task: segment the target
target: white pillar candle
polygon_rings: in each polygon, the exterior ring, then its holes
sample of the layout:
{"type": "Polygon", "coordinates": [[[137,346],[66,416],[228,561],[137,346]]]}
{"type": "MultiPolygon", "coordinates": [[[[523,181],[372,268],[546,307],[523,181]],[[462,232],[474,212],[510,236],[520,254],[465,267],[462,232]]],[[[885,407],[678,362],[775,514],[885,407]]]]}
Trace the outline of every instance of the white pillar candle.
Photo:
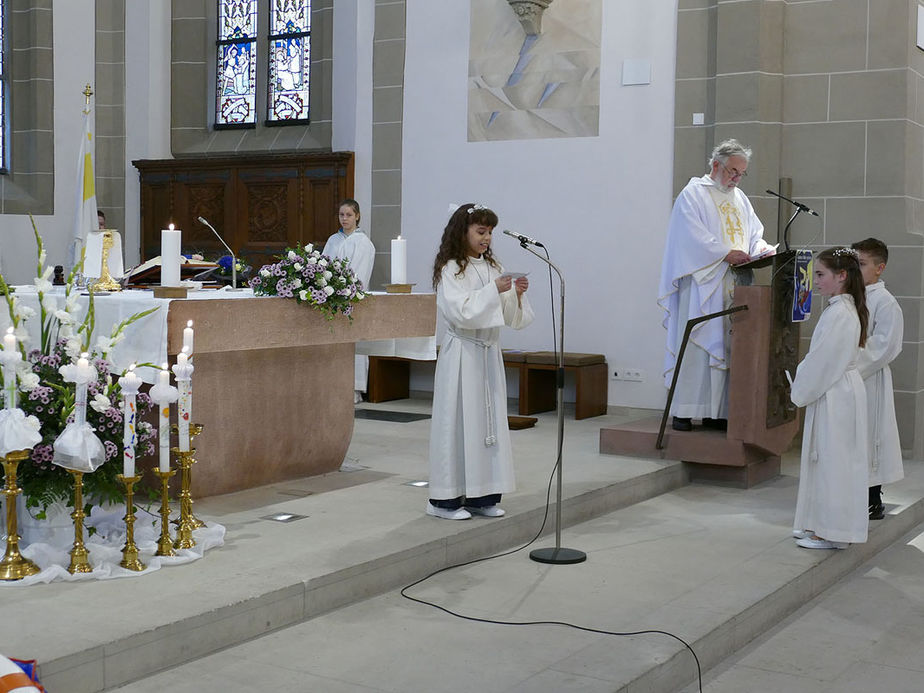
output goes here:
{"type": "Polygon", "coordinates": [[[159,419],[158,428],[159,458],[159,470],[167,473],[170,469],[170,404],[176,401],[178,394],[176,388],[170,386],[170,373],[168,364],[164,363],[158,375],[158,383],[151,389],[150,394],[153,400],[157,403],[159,419]]]}
{"type": "Polygon", "coordinates": [[[16,367],[20,357],[16,349],[16,338],[14,334],[14,329],[11,325],[4,336],[4,342],[3,346],[4,356],[2,370],[4,385],[5,409],[14,409],[17,405],[17,384],[16,367]]]}
{"type": "Polygon", "coordinates": [[[181,231],[170,224],[168,229],[162,229],[161,264],[161,286],[180,286],[181,231]]]}
{"type": "Polygon", "coordinates": [[[130,477],[135,476],[135,458],[137,417],[136,398],[142,382],[141,378],[134,373],[134,363],[124,376],[120,377],[119,382],[122,391],[123,405],[123,476],[130,477]]]}
{"type": "Polygon", "coordinates": [[[77,382],[75,392],[75,421],[78,425],[82,425],[86,423],[87,394],[89,380],[91,379],[95,371],[89,364],[87,353],[83,353],[77,362],[77,382]]]}
{"type": "Polygon", "coordinates": [[[406,240],[399,235],[396,239],[392,239],[391,244],[391,284],[403,284],[407,283],[407,255],[406,240]]]}
{"type": "Polygon", "coordinates": [[[188,354],[185,348],[177,356],[177,363],[173,368],[176,378],[179,392],[178,411],[179,449],[184,452],[190,451],[189,425],[192,417],[192,393],[191,378],[194,368],[188,361],[188,354]]]}
{"type": "Polygon", "coordinates": [[[191,355],[193,352],[194,338],[193,321],[189,320],[186,327],[183,332],[183,348],[191,355]]]}

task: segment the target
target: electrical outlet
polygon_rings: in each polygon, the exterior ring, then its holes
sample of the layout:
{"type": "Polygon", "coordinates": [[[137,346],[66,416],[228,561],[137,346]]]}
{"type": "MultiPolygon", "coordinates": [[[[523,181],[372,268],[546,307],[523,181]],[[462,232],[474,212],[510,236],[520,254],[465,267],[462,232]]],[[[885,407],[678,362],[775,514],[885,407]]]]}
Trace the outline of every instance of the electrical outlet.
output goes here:
{"type": "Polygon", "coordinates": [[[637,368],[618,368],[613,371],[613,380],[638,382],[642,382],[645,380],[643,371],[637,368]]]}

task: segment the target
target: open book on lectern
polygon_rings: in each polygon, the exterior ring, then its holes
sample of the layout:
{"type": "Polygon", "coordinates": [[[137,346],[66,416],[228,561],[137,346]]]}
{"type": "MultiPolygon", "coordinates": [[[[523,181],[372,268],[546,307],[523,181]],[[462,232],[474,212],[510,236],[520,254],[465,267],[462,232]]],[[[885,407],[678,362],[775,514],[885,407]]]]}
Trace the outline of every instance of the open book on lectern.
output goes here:
{"type": "MultiPolygon", "coordinates": [[[[132,285],[155,285],[160,284],[161,263],[161,256],[156,256],[130,270],[128,283],[132,285]]],[[[220,267],[217,263],[190,259],[181,255],[180,262],[180,273],[181,279],[205,279],[206,273],[212,273],[220,267]]]]}

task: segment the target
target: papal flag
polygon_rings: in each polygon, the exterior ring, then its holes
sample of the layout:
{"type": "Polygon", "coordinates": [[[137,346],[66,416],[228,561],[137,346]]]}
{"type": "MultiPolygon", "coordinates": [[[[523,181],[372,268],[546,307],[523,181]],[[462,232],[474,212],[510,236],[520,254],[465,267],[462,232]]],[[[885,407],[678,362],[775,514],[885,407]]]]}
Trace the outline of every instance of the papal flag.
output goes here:
{"type": "Polygon", "coordinates": [[[77,166],[76,209],[73,237],[68,254],[69,269],[73,267],[79,260],[89,232],[98,228],[97,207],[93,161],[95,146],[90,126],[90,109],[85,109],[84,114],[84,124],[77,166]]]}

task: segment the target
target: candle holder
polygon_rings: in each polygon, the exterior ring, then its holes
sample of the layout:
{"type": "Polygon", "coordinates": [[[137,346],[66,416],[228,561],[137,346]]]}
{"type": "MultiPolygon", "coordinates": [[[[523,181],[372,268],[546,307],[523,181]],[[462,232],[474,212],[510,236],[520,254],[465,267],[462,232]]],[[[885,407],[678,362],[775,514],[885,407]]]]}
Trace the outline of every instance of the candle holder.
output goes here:
{"type": "MultiPolygon", "coordinates": [[[[182,490],[185,490],[188,501],[188,515],[192,530],[207,526],[206,524],[195,516],[192,510],[192,506],[193,502],[190,490],[191,484],[191,466],[197,462],[192,453],[196,452],[192,445],[194,439],[203,431],[204,425],[192,423],[189,426],[190,444],[191,450],[189,467],[183,470],[181,485],[182,490]]],[[[172,424],[172,430],[178,433],[178,425],[172,424]]],[[[182,454],[178,449],[174,448],[174,452],[179,455],[182,454]]],[[[181,502],[182,504],[183,495],[181,490],[181,502]]]]}
{"type": "Polygon", "coordinates": [[[184,549],[193,548],[196,544],[192,534],[194,528],[192,520],[192,500],[189,488],[190,478],[190,469],[194,461],[195,448],[188,451],[180,451],[178,447],[172,449],[177,458],[181,473],[180,508],[180,514],[177,531],[177,535],[173,545],[177,549],[184,549]]]}
{"type": "Polygon", "coordinates": [[[88,559],[89,553],[83,541],[83,520],[85,516],[83,509],[83,471],[66,470],[74,476],[74,510],[71,514],[74,523],[75,537],[72,549],[69,553],[71,560],[67,571],[72,574],[93,572],[88,559]]]}
{"type": "Polygon", "coordinates": [[[169,529],[169,517],[170,513],[168,483],[169,485],[169,479],[175,475],[176,471],[171,469],[164,473],[156,468],[155,473],[161,480],[162,485],[161,494],[162,493],[160,514],[161,518],[161,532],[155,556],[175,556],[175,552],[173,548],[173,542],[170,536],[169,529]]]}
{"type": "Polygon", "coordinates": [[[134,571],[143,571],[146,567],[138,558],[139,552],[134,540],[134,531],[135,515],[133,503],[133,485],[142,479],[141,475],[127,476],[120,474],[115,477],[125,486],[126,500],[126,513],[124,517],[126,528],[126,543],[123,549],[123,558],[119,565],[126,569],[134,571]]]}
{"type": "Polygon", "coordinates": [[[34,563],[20,554],[18,529],[16,509],[16,498],[21,492],[16,483],[17,468],[20,461],[29,457],[29,450],[18,450],[7,453],[3,460],[5,483],[2,493],[6,499],[6,526],[7,538],[5,555],[0,562],[0,580],[10,581],[18,580],[40,572],[40,568],[34,563]]]}

